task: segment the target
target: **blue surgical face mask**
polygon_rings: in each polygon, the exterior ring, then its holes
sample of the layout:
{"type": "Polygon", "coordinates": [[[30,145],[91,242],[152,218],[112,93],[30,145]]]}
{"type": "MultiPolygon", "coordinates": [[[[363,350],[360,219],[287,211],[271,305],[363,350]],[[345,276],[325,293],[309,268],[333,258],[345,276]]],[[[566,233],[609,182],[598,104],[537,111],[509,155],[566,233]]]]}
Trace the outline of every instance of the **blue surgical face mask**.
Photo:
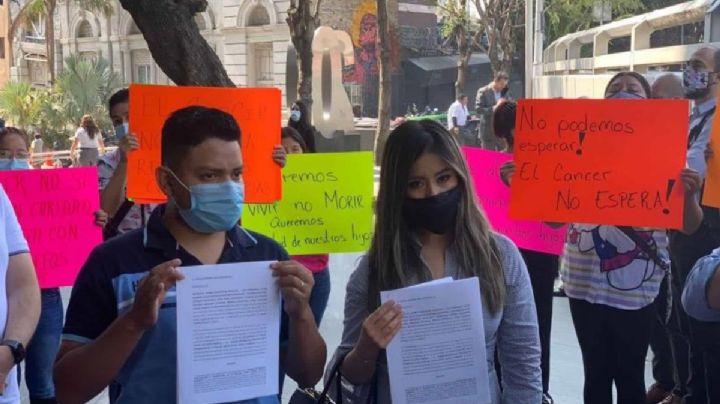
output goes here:
{"type": "Polygon", "coordinates": [[[301,119],[302,115],[302,114],[300,111],[296,110],[292,110],[290,114],[290,118],[292,121],[297,122],[301,119]]]}
{"type": "Polygon", "coordinates": [[[126,122],[122,124],[115,126],[115,135],[117,140],[121,140],[128,134],[129,128],[129,124],[126,122]]]}
{"type": "Polygon", "coordinates": [[[0,171],[11,170],[26,170],[31,168],[27,159],[0,159],[0,171]]]}
{"type": "Polygon", "coordinates": [[[615,93],[608,97],[606,98],[611,99],[633,99],[638,100],[645,99],[644,97],[638,94],[626,91],[620,91],[616,93],[615,93]]]}
{"type": "MultiPolygon", "coordinates": [[[[206,183],[193,185],[189,187],[184,184],[172,171],[168,170],[182,186],[189,191],[191,199],[191,205],[189,209],[183,209],[178,206],[179,214],[188,226],[197,232],[208,234],[228,231],[238,224],[241,217],[244,203],[244,184],[231,181],[220,183],[206,183]]],[[[172,201],[177,207],[177,201],[172,201]]]]}

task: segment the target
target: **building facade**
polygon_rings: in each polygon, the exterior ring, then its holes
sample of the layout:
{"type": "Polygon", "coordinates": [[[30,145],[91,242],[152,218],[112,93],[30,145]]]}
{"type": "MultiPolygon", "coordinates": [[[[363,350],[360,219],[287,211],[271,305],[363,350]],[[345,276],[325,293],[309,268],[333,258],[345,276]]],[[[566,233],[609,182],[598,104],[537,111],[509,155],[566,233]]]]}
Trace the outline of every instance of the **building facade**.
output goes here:
{"type": "MultiPolygon", "coordinates": [[[[223,63],[231,79],[239,86],[274,86],[282,89],[285,102],[288,49],[291,45],[286,19],[290,1],[282,0],[208,0],[207,10],[194,18],[201,32],[223,63]]],[[[57,0],[57,9],[54,18],[54,30],[56,42],[54,70],[59,73],[63,68],[63,61],[69,56],[78,54],[88,58],[105,58],[124,83],[172,84],[168,78],[154,61],[143,36],[129,14],[115,0],[114,11],[110,17],[78,8],[76,0],[57,0]]],[[[320,14],[321,24],[349,33],[353,43],[355,59],[353,65],[346,65],[343,70],[343,81],[353,103],[366,116],[375,116],[377,109],[378,87],[378,71],[376,42],[377,32],[376,0],[323,0],[320,14]]],[[[437,56],[440,48],[435,0],[388,0],[388,8],[393,24],[391,28],[393,61],[394,94],[402,94],[404,85],[403,65],[412,58],[437,56]]],[[[45,25],[43,21],[33,21],[25,31],[16,36],[12,77],[41,86],[50,83],[45,38],[45,25]]],[[[405,112],[407,102],[395,95],[392,102],[394,114],[405,112]]]]}

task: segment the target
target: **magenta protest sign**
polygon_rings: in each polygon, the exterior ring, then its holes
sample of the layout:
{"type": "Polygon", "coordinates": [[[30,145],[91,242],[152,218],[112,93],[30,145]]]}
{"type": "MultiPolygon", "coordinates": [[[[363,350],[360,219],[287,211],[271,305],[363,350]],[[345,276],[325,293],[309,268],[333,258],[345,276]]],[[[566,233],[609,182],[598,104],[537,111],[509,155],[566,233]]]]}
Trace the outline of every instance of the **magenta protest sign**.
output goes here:
{"type": "Polygon", "coordinates": [[[94,212],[99,209],[99,197],[97,171],[96,167],[67,169],[0,171],[0,182],[8,195],[29,246],[41,288],[71,286],[85,261],[94,247],[102,242],[102,229],[95,224],[94,212]]]}
{"type": "Polygon", "coordinates": [[[509,214],[510,189],[500,179],[500,166],[513,158],[511,154],[483,150],[472,148],[463,148],[470,169],[478,198],[494,230],[505,235],[515,242],[518,247],[529,250],[559,255],[562,251],[566,234],[567,228],[553,229],[543,222],[518,220],[510,219],[509,214]]]}

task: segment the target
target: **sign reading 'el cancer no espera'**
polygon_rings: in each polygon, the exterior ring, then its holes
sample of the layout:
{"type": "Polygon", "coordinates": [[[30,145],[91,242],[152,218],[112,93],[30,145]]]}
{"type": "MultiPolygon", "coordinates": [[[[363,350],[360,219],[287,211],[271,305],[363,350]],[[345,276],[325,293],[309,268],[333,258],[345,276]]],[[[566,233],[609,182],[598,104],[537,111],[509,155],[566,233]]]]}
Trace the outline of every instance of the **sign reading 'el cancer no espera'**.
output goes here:
{"type": "Polygon", "coordinates": [[[275,204],[247,205],[243,214],[243,226],[273,238],[284,246],[290,254],[299,255],[354,252],[365,251],[369,248],[373,229],[373,155],[369,152],[356,152],[352,153],[298,154],[289,155],[287,164],[283,171],[283,199],[275,204]]]}
{"type": "Polygon", "coordinates": [[[521,100],[518,104],[514,153],[516,168],[512,181],[510,216],[516,219],[528,219],[568,223],[587,223],[659,228],[680,228],[682,224],[683,188],[679,178],[681,170],[685,167],[685,154],[688,129],[687,102],[682,100],[555,100],[521,100]]]}

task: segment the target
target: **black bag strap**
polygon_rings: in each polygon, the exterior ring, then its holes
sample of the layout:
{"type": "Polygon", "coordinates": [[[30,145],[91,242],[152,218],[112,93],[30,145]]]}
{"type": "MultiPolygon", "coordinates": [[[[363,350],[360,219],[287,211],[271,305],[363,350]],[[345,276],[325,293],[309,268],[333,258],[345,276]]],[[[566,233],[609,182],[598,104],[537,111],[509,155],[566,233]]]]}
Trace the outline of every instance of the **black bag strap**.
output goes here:
{"type": "MultiPolygon", "coordinates": [[[[347,352],[340,357],[333,368],[329,379],[317,401],[318,404],[323,404],[327,398],[330,386],[335,382],[335,389],[337,393],[336,404],[343,404],[342,387],[342,373],[341,368],[344,361],[349,352],[347,352]]],[[[378,373],[376,369],[371,386],[369,397],[369,404],[377,404],[378,402],[377,394],[378,386],[378,373]]]]}
{"type": "Polygon", "coordinates": [[[698,124],[691,128],[688,139],[688,150],[697,139],[704,128],[708,120],[716,111],[716,107],[713,107],[708,111],[704,114],[701,120],[698,124]]]}
{"type": "Polygon", "coordinates": [[[656,250],[651,247],[637,232],[632,227],[624,226],[617,226],[617,228],[630,238],[651,260],[663,270],[668,271],[669,269],[669,264],[661,258],[659,256],[656,250]]]}
{"type": "Polygon", "coordinates": [[[103,233],[104,239],[107,240],[117,235],[119,226],[125,218],[131,209],[134,205],[134,202],[128,199],[126,199],[112,218],[105,227],[103,233]]]}

